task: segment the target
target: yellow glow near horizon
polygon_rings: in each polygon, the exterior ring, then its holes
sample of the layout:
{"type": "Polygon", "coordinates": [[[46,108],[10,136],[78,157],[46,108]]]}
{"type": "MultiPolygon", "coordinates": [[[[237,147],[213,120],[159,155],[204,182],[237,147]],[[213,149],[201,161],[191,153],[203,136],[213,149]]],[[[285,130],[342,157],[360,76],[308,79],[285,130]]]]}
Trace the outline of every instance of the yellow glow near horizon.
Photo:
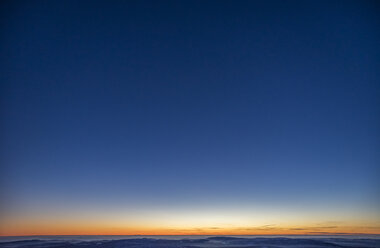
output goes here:
{"type": "Polygon", "coordinates": [[[52,225],[45,225],[30,223],[24,224],[21,226],[18,225],[3,227],[0,233],[1,236],[17,236],[40,235],[283,235],[300,234],[298,235],[311,234],[380,234],[380,226],[325,226],[321,225],[311,226],[276,226],[278,225],[236,227],[232,228],[212,227],[186,228],[172,228],[168,227],[154,228],[149,227],[139,228],[103,225],[100,223],[95,226],[91,225],[79,224],[67,226],[50,224],[52,225]]]}
{"type": "Polygon", "coordinates": [[[0,236],[46,235],[261,235],[312,234],[360,233],[367,234],[380,234],[380,215],[375,211],[368,211],[359,215],[355,209],[349,209],[329,210],[313,208],[298,209],[282,207],[259,207],[252,205],[245,208],[236,206],[222,207],[213,206],[172,208],[158,207],[150,209],[146,208],[137,209],[122,207],[118,208],[104,207],[102,209],[94,207],[83,209],[50,212],[41,210],[22,214],[18,211],[3,213],[0,217],[0,236]]]}
{"type": "Polygon", "coordinates": [[[192,212],[164,212],[148,213],[137,216],[118,213],[99,215],[72,214],[72,216],[60,216],[40,218],[36,216],[10,216],[2,218],[0,225],[0,236],[50,235],[256,235],[317,234],[380,234],[380,222],[378,218],[361,220],[352,218],[350,219],[337,216],[335,219],[323,218],[317,215],[311,217],[301,212],[297,215],[288,213],[252,213],[238,212],[208,211],[196,211],[192,212]]]}

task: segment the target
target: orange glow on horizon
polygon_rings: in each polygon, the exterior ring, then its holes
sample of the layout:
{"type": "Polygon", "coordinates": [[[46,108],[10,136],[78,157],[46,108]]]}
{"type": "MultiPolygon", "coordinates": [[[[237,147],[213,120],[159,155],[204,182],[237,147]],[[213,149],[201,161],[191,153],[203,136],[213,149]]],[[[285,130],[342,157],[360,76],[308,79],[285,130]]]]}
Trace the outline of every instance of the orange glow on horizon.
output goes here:
{"type": "Polygon", "coordinates": [[[367,214],[368,218],[348,217],[345,213],[340,216],[336,213],[327,215],[329,217],[322,217],[316,214],[312,215],[300,212],[296,214],[291,212],[284,213],[257,211],[258,213],[249,214],[240,210],[232,211],[213,211],[209,210],[197,211],[176,211],[172,211],[131,213],[123,214],[123,212],[110,211],[97,215],[91,212],[71,213],[56,215],[45,213],[22,215],[10,214],[2,216],[0,223],[0,236],[66,235],[194,235],[318,235],[329,234],[333,235],[344,234],[371,234],[380,235],[380,218],[376,215],[367,214]]]}
{"type": "Polygon", "coordinates": [[[50,235],[148,235],[146,236],[153,235],[329,235],[369,234],[380,235],[380,227],[369,226],[365,227],[353,226],[325,227],[306,227],[296,226],[290,227],[272,226],[268,225],[263,227],[247,227],[225,228],[214,227],[194,228],[188,228],[184,229],[178,228],[132,228],[112,227],[88,226],[75,227],[71,226],[39,226],[41,227],[31,226],[7,228],[6,226],[0,227],[0,236],[27,236],[50,235]]]}

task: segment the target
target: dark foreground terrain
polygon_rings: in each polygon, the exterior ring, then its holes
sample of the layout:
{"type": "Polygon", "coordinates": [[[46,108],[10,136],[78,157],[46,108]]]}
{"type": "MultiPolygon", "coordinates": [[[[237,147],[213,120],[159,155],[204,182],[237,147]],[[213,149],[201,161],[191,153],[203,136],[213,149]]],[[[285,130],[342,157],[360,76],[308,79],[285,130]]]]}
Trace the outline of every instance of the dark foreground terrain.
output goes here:
{"type": "Polygon", "coordinates": [[[0,248],[125,248],[210,248],[224,247],[233,248],[241,247],[248,248],[315,248],[330,247],[371,248],[380,247],[380,239],[361,239],[339,238],[253,238],[218,237],[217,237],[211,237],[199,239],[182,239],[178,240],[158,239],[145,238],[113,240],[103,240],[91,241],[43,240],[39,239],[14,241],[8,242],[0,242],[0,248]]]}

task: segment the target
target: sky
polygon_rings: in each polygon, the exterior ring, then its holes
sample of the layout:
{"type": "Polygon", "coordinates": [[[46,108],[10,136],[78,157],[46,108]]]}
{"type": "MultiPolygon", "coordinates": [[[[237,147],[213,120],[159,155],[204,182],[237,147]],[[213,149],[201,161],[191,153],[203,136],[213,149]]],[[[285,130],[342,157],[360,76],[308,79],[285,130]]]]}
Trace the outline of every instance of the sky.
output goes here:
{"type": "Polygon", "coordinates": [[[0,27],[1,134],[0,151],[0,235],[125,234],[278,234],[380,233],[379,85],[379,4],[375,1],[84,1],[37,1],[5,1],[1,2],[0,27]]]}

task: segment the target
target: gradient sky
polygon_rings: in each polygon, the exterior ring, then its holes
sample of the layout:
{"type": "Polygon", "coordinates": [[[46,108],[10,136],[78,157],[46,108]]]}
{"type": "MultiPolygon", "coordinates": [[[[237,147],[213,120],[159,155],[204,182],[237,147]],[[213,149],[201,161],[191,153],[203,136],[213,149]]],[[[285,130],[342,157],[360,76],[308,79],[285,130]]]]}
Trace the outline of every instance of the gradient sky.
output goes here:
{"type": "Polygon", "coordinates": [[[0,63],[1,101],[0,235],[65,234],[189,234],[380,233],[379,112],[379,55],[380,31],[379,4],[375,1],[3,1],[1,5],[0,63]]]}

